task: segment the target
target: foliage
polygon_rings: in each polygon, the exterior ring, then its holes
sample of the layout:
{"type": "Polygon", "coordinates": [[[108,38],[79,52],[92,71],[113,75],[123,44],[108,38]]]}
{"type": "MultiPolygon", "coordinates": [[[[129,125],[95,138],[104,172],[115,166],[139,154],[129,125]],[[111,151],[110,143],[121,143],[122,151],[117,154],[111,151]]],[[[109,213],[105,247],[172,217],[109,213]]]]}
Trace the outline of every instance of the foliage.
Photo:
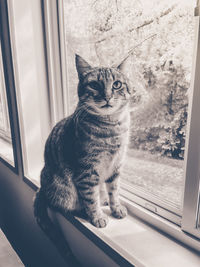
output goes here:
{"type": "Polygon", "coordinates": [[[174,158],[183,159],[184,157],[185,143],[185,139],[186,133],[185,135],[187,117],[187,113],[186,109],[177,113],[171,125],[171,127],[169,127],[163,131],[161,131],[159,136],[158,143],[160,143],[161,147],[161,151],[163,155],[165,155],[170,156],[174,158]]]}
{"type": "Polygon", "coordinates": [[[74,53],[78,53],[93,66],[112,66],[121,62],[128,54],[132,55],[132,66],[128,75],[131,79],[135,92],[131,105],[133,110],[131,114],[132,119],[130,137],[131,138],[130,147],[145,150],[167,156],[182,159],[184,154],[185,136],[185,132],[187,117],[188,96],[187,97],[191,75],[192,57],[194,34],[194,26],[193,11],[196,0],[170,0],[166,1],[154,0],[103,0],[99,1],[95,0],[88,0],[84,1],[78,0],[65,0],[64,3],[66,44],[67,48],[68,76],[70,82],[68,86],[70,92],[69,95],[71,103],[78,101],[74,98],[77,82],[77,78],[74,63],[74,53]]]}
{"type": "MultiPolygon", "coordinates": [[[[162,69],[155,72],[148,68],[144,73],[144,77],[147,83],[153,97],[158,96],[160,92],[162,92],[159,97],[157,103],[153,103],[151,110],[148,107],[147,112],[151,111],[151,117],[147,119],[150,120],[150,124],[146,123],[146,127],[142,128],[139,126],[131,130],[131,146],[134,148],[147,150],[153,153],[158,152],[164,155],[179,159],[183,159],[184,155],[185,139],[185,134],[187,118],[187,113],[188,101],[187,92],[189,85],[185,78],[185,73],[182,65],[175,66],[170,59],[169,64],[165,64],[165,67],[161,67],[162,69]]],[[[143,117],[145,113],[143,110],[143,117]]]]}

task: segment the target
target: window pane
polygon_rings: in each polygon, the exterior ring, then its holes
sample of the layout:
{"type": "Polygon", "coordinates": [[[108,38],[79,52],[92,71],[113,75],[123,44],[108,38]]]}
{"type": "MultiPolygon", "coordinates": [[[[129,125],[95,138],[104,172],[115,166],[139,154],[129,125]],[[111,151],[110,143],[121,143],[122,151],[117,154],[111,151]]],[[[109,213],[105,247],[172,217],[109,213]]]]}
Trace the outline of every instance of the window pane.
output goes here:
{"type": "Polygon", "coordinates": [[[15,81],[17,102],[20,127],[20,132],[22,148],[24,171],[25,176],[30,179],[39,186],[39,179],[41,170],[44,164],[44,160],[43,157],[45,142],[50,131],[50,124],[49,99],[47,85],[45,60],[43,42],[44,38],[43,33],[41,10],[41,5],[40,1],[14,1],[9,1],[9,21],[11,34],[13,62],[14,65],[15,81]]]}
{"type": "Polygon", "coordinates": [[[188,104],[188,99],[192,66],[192,59],[194,36],[194,21],[193,14],[196,1],[180,0],[161,1],[157,0],[131,0],[127,1],[117,0],[104,0],[100,1],[90,0],[85,1],[73,0],[64,0],[64,16],[66,48],[67,54],[66,58],[68,71],[68,85],[70,104],[70,113],[74,110],[77,100],[76,88],[78,82],[74,64],[74,54],[77,53],[94,66],[110,66],[126,57],[128,53],[132,53],[133,63],[133,69],[130,70],[136,92],[137,100],[135,104],[132,98],[131,111],[131,120],[130,143],[122,179],[136,190],[148,193],[148,198],[155,196],[167,205],[172,205],[180,209],[184,182],[184,175],[183,170],[188,104]]]}
{"type": "Polygon", "coordinates": [[[0,48],[0,157],[1,157],[7,161],[12,165],[14,166],[14,162],[13,151],[11,136],[10,125],[9,118],[7,101],[5,84],[3,67],[1,45],[0,48]]]}

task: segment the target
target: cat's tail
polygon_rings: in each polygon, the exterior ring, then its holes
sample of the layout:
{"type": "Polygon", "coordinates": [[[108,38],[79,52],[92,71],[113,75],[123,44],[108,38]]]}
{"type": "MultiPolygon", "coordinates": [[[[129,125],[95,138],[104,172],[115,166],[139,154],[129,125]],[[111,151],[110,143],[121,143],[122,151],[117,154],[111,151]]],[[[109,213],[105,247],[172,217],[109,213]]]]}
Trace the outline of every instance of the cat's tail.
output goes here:
{"type": "Polygon", "coordinates": [[[40,189],[36,194],[34,202],[34,214],[37,222],[40,227],[45,233],[48,237],[53,243],[56,247],[68,265],[69,266],[77,267],[79,266],[80,267],[80,265],[77,261],[72,252],[63,235],[59,229],[55,227],[55,226],[48,216],[48,212],[47,210],[48,206],[45,195],[44,194],[42,190],[40,189]]]}

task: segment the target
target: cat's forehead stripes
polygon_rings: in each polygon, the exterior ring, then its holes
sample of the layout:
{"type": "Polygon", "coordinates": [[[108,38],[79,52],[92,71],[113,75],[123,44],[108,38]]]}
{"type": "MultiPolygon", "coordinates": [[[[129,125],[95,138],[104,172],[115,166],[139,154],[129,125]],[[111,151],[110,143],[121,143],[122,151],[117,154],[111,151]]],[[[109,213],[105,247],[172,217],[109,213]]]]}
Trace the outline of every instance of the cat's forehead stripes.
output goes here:
{"type": "Polygon", "coordinates": [[[97,77],[99,81],[102,80],[108,81],[113,80],[115,80],[115,78],[114,74],[111,69],[106,68],[106,69],[104,68],[103,68],[99,69],[99,71],[97,77]]]}
{"type": "Polygon", "coordinates": [[[95,80],[100,81],[108,82],[112,82],[118,80],[123,80],[123,76],[120,72],[113,68],[95,68],[94,70],[90,71],[85,74],[85,80],[88,82],[95,80]]]}

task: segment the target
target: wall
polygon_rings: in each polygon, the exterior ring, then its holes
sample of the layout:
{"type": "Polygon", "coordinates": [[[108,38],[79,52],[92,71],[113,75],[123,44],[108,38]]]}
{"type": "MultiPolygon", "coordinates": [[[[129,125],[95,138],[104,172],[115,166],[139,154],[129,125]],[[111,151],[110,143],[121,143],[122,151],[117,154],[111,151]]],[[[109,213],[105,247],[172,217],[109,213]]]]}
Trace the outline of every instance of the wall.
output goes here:
{"type": "MultiPolygon", "coordinates": [[[[3,58],[8,105],[9,105],[9,114],[11,122],[11,131],[15,141],[13,142],[15,161],[16,166],[18,166],[16,174],[13,169],[8,167],[7,164],[0,160],[0,226],[15,250],[25,265],[29,267],[61,266],[66,266],[58,253],[54,247],[36,224],[33,214],[33,202],[34,190],[23,181],[23,173],[20,138],[19,130],[18,117],[16,106],[16,101],[14,80],[14,76],[12,66],[12,61],[7,12],[7,3],[10,1],[2,0],[0,2],[0,35],[3,54],[3,58]]],[[[38,7],[40,1],[37,1],[38,7]]]]}
{"type": "Polygon", "coordinates": [[[66,266],[54,247],[36,224],[33,214],[33,204],[34,190],[23,181],[15,174],[2,163],[0,162],[0,225],[3,231],[11,244],[23,262],[25,266],[30,267],[45,267],[66,266]]]}

